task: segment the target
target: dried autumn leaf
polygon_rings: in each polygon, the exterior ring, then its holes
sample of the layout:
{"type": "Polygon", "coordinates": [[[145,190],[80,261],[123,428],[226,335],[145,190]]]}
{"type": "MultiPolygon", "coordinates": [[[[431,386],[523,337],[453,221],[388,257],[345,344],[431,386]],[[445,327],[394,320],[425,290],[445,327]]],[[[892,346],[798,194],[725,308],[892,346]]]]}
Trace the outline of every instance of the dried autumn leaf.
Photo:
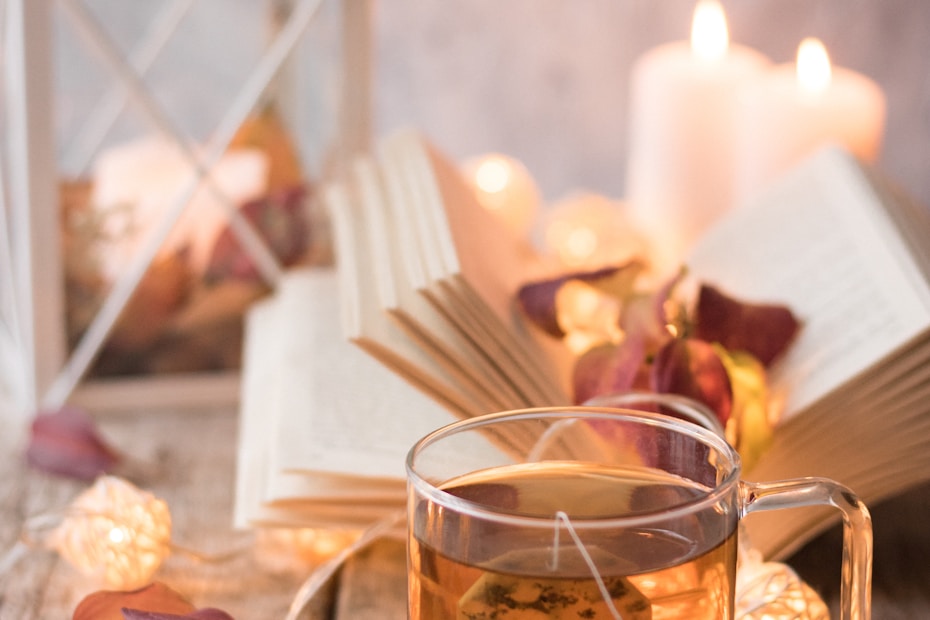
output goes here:
{"type": "Polygon", "coordinates": [[[632,261],[621,266],[611,266],[592,271],[571,273],[555,278],[537,281],[526,284],[520,288],[517,294],[518,304],[527,317],[536,325],[548,334],[556,338],[564,337],[565,333],[558,321],[556,298],[562,286],[572,280],[578,280],[620,299],[632,293],[634,281],[644,266],[638,261],[632,261]]]}
{"type": "Polygon", "coordinates": [[[744,469],[748,471],[770,445],[773,434],[773,427],[768,417],[769,398],[765,368],[753,355],[742,351],[728,352],[718,345],[714,347],[727,370],[733,393],[733,403],[731,415],[726,427],[727,440],[739,451],[744,469]]]}
{"type": "Polygon", "coordinates": [[[74,407],[66,406],[56,411],[42,412],[36,415],[31,424],[31,433],[25,456],[28,463],[34,467],[47,472],[83,480],[92,480],[102,473],[112,472],[121,461],[121,455],[107,443],[99,432],[92,418],[84,411],[74,407]]]}
{"type": "Polygon", "coordinates": [[[645,342],[642,338],[628,337],[618,345],[602,345],[589,350],[577,360],[573,373],[573,382],[574,402],[583,403],[596,396],[618,393],[628,391],[636,385],[642,369],[645,356],[645,342]]]}
{"type": "Polygon", "coordinates": [[[162,334],[171,316],[184,304],[192,285],[193,275],[183,256],[172,254],[157,258],[145,273],[139,284],[135,289],[111,332],[107,345],[116,351],[131,352],[139,352],[154,344],[162,334]]]}
{"type": "Polygon", "coordinates": [[[708,342],[717,342],[729,351],[747,351],[767,367],[784,352],[799,330],[800,322],[788,308],[782,305],[746,303],[733,299],[711,286],[702,284],[697,304],[695,322],[695,337],[708,342]]]}
{"type": "Polygon", "coordinates": [[[142,610],[164,614],[172,614],[183,619],[196,610],[189,601],[177,592],[161,582],[154,582],[142,588],[130,591],[116,591],[104,590],[91,593],[79,603],[72,616],[72,620],[126,620],[123,609],[142,610]]]}
{"type": "MultiPolygon", "coordinates": [[[[309,225],[303,207],[307,191],[299,185],[272,193],[262,198],[248,202],[240,208],[240,213],[251,223],[277,259],[285,266],[293,265],[309,247],[309,225]]],[[[231,227],[227,225],[219,235],[212,249],[205,274],[208,281],[215,281],[229,277],[248,280],[257,280],[260,276],[252,257],[242,247],[231,227]]]]}
{"type": "Polygon", "coordinates": [[[731,413],[732,405],[732,390],[728,373],[721,359],[712,345],[704,341],[692,338],[675,338],[666,343],[657,353],[653,361],[650,379],[652,390],[659,393],[670,393],[683,395],[705,404],[715,413],[722,424],[726,425],[731,413]]]}

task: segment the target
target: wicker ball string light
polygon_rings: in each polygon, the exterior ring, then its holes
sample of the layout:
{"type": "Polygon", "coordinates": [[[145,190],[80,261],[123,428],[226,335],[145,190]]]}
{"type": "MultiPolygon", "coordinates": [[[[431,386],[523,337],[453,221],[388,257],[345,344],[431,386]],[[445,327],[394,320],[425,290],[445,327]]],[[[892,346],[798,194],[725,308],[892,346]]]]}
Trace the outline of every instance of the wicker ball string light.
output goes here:
{"type": "Polygon", "coordinates": [[[807,584],[787,565],[782,563],[763,561],[757,550],[741,550],[740,564],[737,572],[735,616],[738,620],[829,620],[830,614],[826,604],[811,587],[807,584]]]}
{"type": "Polygon", "coordinates": [[[49,515],[31,521],[31,530],[26,533],[27,543],[36,543],[56,552],[83,573],[117,589],[134,589],[149,583],[154,574],[171,551],[171,516],[167,505],[164,501],[120,478],[113,476],[101,476],[94,484],[79,495],[64,512],[57,524],[42,536],[38,536],[38,530],[46,525],[49,515]]]}

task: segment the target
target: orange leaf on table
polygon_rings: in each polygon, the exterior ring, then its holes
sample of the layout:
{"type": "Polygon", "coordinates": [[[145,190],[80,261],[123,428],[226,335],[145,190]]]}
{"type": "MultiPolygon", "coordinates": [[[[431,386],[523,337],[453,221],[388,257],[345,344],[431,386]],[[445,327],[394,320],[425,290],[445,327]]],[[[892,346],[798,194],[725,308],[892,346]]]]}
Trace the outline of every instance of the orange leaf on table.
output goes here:
{"type": "Polygon", "coordinates": [[[161,582],[154,582],[142,588],[130,591],[97,591],[85,597],[75,610],[71,620],[234,620],[229,614],[216,608],[197,608],[179,593],[161,582]]]}
{"type": "Polygon", "coordinates": [[[161,582],[154,582],[144,587],[130,591],[101,590],[88,595],[79,603],[72,616],[72,620],[125,620],[122,609],[133,609],[180,615],[189,614],[197,609],[185,597],[161,582]]]}

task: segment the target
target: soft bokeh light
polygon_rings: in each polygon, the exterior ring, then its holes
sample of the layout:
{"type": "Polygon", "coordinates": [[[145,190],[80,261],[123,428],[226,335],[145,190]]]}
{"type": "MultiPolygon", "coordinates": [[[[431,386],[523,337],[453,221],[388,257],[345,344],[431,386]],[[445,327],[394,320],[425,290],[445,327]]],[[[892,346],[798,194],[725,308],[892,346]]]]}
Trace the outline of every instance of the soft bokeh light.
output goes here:
{"type": "Polygon", "coordinates": [[[593,193],[577,193],[559,201],[546,211],[542,223],[542,234],[547,253],[556,256],[564,266],[572,269],[603,266],[612,263],[619,263],[644,254],[646,249],[642,237],[626,213],[624,204],[593,193]]]}
{"type": "Polygon", "coordinates": [[[620,305],[616,299],[579,280],[570,280],[560,287],[555,299],[556,311],[560,328],[566,333],[565,343],[576,355],[602,343],[615,343],[621,341],[623,334],[619,327],[620,305]]]}
{"type": "Polygon", "coordinates": [[[258,529],[257,549],[263,563],[279,568],[286,567],[294,568],[318,565],[328,560],[350,546],[359,537],[359,532],[352,530],[337,530],[297,527],[267,527],[258,529]]]}
{"type": "Polygon", "coordinates": [[[525,166],[510,156],[493,153],[467,160],[461,167],[466,180],[474,189],[480,203],[489,211],[495,214],[520,238],[527,237],[537,215],[541,201],[540,194],[535,181],[525,166]]]}

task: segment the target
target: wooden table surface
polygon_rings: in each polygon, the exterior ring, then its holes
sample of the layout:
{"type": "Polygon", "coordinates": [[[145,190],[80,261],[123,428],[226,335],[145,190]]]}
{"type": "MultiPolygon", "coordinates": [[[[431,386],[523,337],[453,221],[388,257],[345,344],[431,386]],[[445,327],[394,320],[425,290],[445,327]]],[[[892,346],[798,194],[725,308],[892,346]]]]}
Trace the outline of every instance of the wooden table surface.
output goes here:
{"type": "MultiPolygon", "coordinates": [[[[220,607],[238,620],[285,618],[291,600],[313,568],[289,553],[270,551],[255,532],[235,531],[231,526],[237,426],[236,413],[226,410],[139,414],[100,418],[101,429],[113,443],[155,467],[139,485],[167,501],[172,512],[174,543],[210,555],[239,552],[223,562],[199,563],[179,554],[172,554],[155,577],[188,597],[198,607],[220,607]]],[[[872,508],[876,541],[873,595],[873,617],[877,620],[912,620],[930,617],[930,532],[930,486],[872,508]]],[[[404,619],[405,578],[402,540],[381,540],[350,560],[301,616],[308,620],[404,619]]],[[[51,552],[33,548],[0,579],[0,620],[68,619],[79,601],[99,587],[51,552]]],[[[0,457],[0,558],[17,540],[25,517],[55,512],[68,504],[85,485],[40,473],[23,465],[19,448],[7,446],[0,457]]],[[[841,538],[838,530],[828,532],[805,547],[788,563],[831,604],[833,618],[838,618],[836,600],[838,593],[841,538]]]]}

